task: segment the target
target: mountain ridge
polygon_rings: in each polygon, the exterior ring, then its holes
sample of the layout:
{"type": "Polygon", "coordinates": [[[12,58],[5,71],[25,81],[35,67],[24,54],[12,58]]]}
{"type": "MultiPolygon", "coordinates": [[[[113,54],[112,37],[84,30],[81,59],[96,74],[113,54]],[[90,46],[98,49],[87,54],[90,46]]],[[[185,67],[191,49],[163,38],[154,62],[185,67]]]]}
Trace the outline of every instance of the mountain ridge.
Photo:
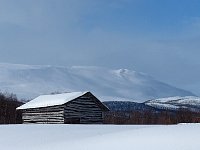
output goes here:
{"type": "Polygon", "coordinates": [[[176,97],[172,97],[162,98],[151,100],[144,102],[144,104],[145,104],[152,107],[159,109],[173,110],[184,109],[196,112],[200,112],[200,97],[192,96],[187,96],[183,97],[177,96],[176,97]]]}
{"type": "Polygon", "coordinates": [[[157,80],[150,76],[144,73],[137,72],[133,70],[123,69],[110,69],[102,67],[92,66],[78,66],[66,67],[62,66],[40,65],[28,65],[18,64],[0,63],[0,89],[8,92],[12,92],[16,94],[21,98],[26,98],[30,99],[42,94],[48,94],[55,91],[62,92],[85,91],[90,91],[94,93],[98,97],[104,101],[123,100],[130,100],[140,102],[150,99],[165,97],[178,96],[195,96],[192,92],[180,89],[157,80]]]}

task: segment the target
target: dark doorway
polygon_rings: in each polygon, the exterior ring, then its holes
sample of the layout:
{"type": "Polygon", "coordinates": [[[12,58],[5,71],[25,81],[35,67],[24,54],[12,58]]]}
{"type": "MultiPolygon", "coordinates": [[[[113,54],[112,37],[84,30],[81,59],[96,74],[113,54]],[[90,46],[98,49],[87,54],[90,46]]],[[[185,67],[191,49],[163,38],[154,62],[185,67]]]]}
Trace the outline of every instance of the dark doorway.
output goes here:
{"type": "Polygon", "coordinates": [[[80,124],[80,118],[65,118],[65,124],[80,124]]]}

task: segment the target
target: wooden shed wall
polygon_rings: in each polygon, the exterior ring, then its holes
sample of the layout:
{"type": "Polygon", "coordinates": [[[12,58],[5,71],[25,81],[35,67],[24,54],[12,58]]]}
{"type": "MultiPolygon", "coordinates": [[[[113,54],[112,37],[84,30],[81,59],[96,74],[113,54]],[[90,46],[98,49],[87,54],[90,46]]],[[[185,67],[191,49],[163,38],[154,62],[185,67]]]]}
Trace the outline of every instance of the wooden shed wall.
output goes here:
{"type": "Polygon", "coordinates": [[[40,108],[29,109],[23,110],[22,119],[23,119],[23,123],[40,123],[49,124],[64,123],[64,107],[63,105],[59,105],[59,106],[46,107],[40,108]]]}
{"type": "Polygon", "coordinates": [[[90,124],[99,124],[103,123],[103,112],[106,111],[102,108],[102,104],[99,103],[99,102],[95,97],[88,93],[76,99],[71,101],[65,105],[64,110],[64,115],[65,123],[73,123],[90,124]]]}

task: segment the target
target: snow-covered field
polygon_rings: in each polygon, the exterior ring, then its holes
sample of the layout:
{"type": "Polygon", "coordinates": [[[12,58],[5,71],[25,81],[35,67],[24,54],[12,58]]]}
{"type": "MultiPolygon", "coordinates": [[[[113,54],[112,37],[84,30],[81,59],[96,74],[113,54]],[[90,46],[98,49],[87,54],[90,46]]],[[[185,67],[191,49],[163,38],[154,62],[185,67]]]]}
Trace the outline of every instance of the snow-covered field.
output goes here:
{"type": "Polygon", "coordinates": [[[0,125],[0,149],[3,150],[199,150],[200,146],[200,124],[181,124],[177,125],[156,125],[132,125],[128,126],[106,125],[0,125]]]}

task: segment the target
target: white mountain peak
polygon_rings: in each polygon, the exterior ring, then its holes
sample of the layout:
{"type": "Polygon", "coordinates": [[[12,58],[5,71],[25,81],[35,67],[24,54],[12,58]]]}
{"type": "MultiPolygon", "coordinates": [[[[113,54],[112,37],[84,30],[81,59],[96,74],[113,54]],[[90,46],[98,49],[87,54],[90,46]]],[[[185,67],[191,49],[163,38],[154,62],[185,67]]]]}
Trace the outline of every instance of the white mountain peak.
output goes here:
{"type": "Polygon", "coordinates": [[[30,65],[12,64],[0,63],[0,90],[5,91],[16,93],[20,98],[33,98],[41,94],[48,94],[52,92],[58,91],[62,92],[79,91],[91,91],[96,95],[101,98],[109,98],[107,100],[114,100],[117,96],[118,100],[123,99],[128,99],[140,102],[149,99],[153,99],[162,97],[179,96],[194,96],[191,92],[180,89],[177,88],[156,80],[146,74],[126,69],[110,69],[101,67],[91,66],[75,66],[71,67],[53,66],[30,65]]]}

